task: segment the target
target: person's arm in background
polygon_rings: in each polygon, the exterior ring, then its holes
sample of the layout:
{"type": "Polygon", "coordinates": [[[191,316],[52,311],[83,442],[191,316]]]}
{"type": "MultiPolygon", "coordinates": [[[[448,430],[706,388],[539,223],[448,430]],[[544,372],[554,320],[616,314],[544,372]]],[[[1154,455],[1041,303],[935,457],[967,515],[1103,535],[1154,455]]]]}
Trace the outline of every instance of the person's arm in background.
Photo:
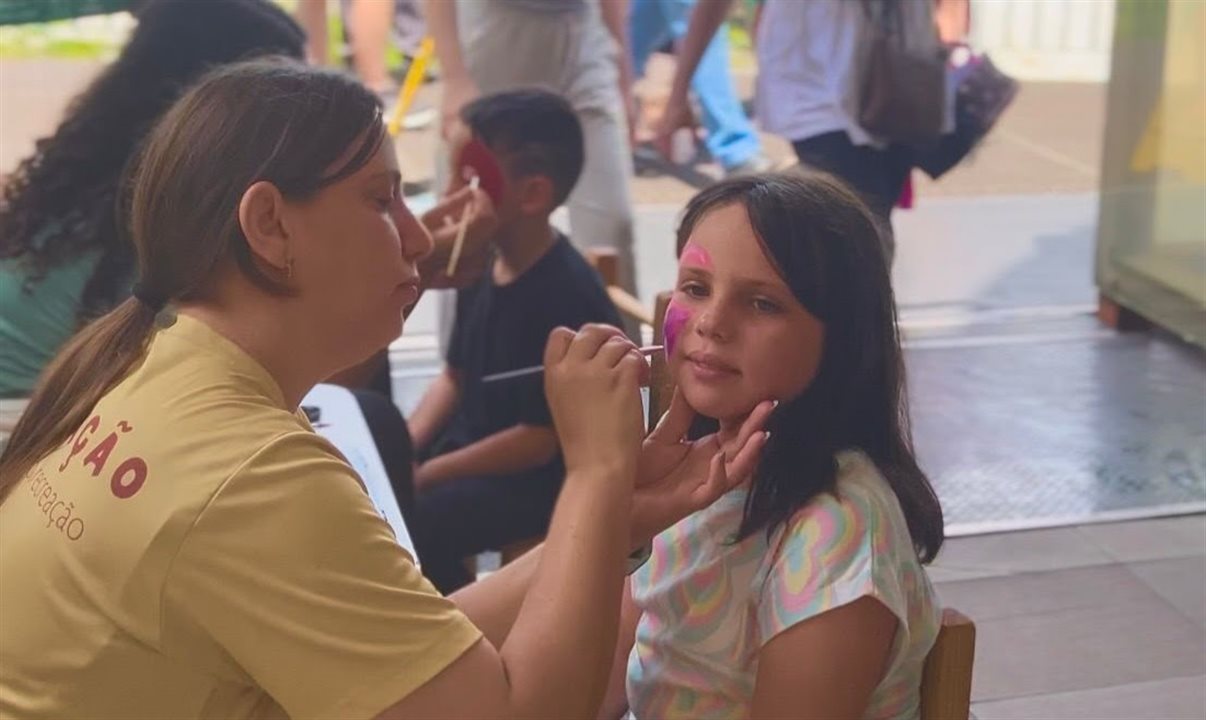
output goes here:
{"type": "Polygon", "coordinates": [[[479,94],[476,84],[472,79],[465,63],[460,43],[456,4],[455,0],[426,0],[424,12],[428,30],[435,43],[435,53],[439,63],[444,85],[441,107],[441,131],[445,140],[450,140],[455,125],[460,122],[459,117],[460,109],[479,94]]]}
{"type": "Polygon", "coordinates": [[[677,52],[677,65],[670,95],[662,116],[655,126],[655,145],[666,158],[671,156],[671,135],[681,127],[694,127],[689,102],[689,91],[691,80],[706,49],[726,18],[734,0],[699,0],[691,14],[688,32],[677,52]]]}
{"type": "Polygon", "coordinates": [[[490,475],[509,475],[540,467],[550,462],[556,457],[558,449],[557,436],[551,427],[521,424],[498,432],[457,450],[433,458],[420,466],[416,479],[416,488],[423,489],[452,479],[490,475]]]}
{"type": "Polygon", "coordinates": [[[620,97],[624,107],[628,125],[629,142],[634,142],[637,121],[635,99],[633,92],[634,78],[634,70],[632,64],[632,56],[628,34],[629,0],[601,0],[601,18],[618,45],[618,65],[620,97]]]}
{"type": "Polygon", "coordinates": [[[327,15],[326,0],[299,0],[296,12],[298,22],[302,27],[307,37],[307,42],[306,46],[308,59],[312,64],[319,66],[325,66],[328,60],[327,15]]]}
{"type": "Polygon", "coordinates": [[[447,365],[441,373],[427,390],[416,409],[409,418],[408,423],[416,453],[420,453],[425,450],[446,425],[460,400],[460,388],[457,372],[447,365]]]}

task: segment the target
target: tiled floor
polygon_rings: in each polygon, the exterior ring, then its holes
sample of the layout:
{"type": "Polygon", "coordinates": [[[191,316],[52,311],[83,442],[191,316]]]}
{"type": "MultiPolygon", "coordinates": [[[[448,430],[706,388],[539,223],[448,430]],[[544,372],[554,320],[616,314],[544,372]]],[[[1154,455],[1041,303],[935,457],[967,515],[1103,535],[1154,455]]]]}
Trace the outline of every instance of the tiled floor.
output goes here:
{"type": "Polygon", "coordinates": [[[950,539],[930,572],[944,604],[958,608],[976,621],[978,633],[972,709],[977,718],[1206,718],[1206,515],[950,539]]]}

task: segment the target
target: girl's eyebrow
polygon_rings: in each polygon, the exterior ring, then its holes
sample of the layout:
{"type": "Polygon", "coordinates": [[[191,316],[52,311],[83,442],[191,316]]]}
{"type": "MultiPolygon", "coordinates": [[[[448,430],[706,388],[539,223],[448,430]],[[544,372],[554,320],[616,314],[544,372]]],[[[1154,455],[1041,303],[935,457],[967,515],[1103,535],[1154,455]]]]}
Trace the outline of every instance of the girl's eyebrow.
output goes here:
{"type": "MultiPolygon", "coordinates": [[[[732,284],[744,290],[759,290],[779,293],[790,292],[790,289],[776,283],[749,277],[739,277],[733,279],[732,284]]],[[[685,266],[680,269],[684,276],[695,277],[703,279],[708,279],[712,277],[712,273],[705,269],[693,266],[685,266]]]]}

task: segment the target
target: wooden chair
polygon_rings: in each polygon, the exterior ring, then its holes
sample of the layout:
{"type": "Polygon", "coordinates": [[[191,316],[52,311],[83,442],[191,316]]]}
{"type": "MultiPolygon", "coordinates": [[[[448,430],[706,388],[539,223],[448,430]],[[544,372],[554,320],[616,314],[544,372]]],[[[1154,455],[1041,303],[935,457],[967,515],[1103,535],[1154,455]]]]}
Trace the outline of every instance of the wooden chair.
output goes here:
{"type": "Polygon", "coordinates": [[[934,645],[926,659],[921,686],[921,720],[967,720],[970,716],[970,702],[976,631],[974,622],[953,608],[946,608],[943,612],[941,628],[934,645]]]}

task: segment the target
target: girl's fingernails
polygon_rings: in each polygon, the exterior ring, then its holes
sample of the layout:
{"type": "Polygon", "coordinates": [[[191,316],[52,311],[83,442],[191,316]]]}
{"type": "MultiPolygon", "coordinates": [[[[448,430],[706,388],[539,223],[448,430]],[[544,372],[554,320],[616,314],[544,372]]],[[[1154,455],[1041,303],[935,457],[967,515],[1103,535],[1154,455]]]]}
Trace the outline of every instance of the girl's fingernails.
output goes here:
{"type": "Polygon", "coordinates": [[[764,434],[765,441],[769,442],[771,438],[771,431],[765,431],[764,434]]]}
{"type": "Polygon", "coordinates": [[[776,400],[772,400],[772,410],[777,409],[778,405],[779,407],[780,401],[776,400]]]}

